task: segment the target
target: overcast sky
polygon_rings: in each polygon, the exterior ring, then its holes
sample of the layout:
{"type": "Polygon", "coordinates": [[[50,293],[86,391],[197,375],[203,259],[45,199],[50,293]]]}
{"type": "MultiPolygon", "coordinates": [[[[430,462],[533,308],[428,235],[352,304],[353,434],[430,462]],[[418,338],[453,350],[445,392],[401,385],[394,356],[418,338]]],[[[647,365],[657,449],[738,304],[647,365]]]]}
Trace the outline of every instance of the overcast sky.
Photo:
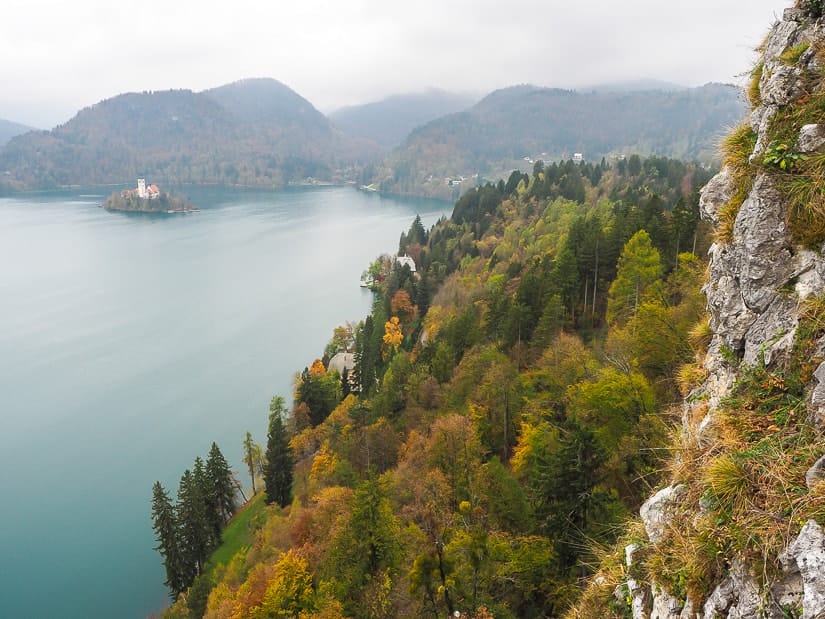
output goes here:
{"type": "Polygon", "coordinates": [[[185,88],[201,90],[247,77],[273,77],[287,84],[324,112],[346,104],[369,102],[390,94],[431,88],[481,93],[517,83],[569,87],[643,78],[657,79],[693,86],[711,81],[738,82],[754,61],[753,49],[791,0],[405,0],[236,0],[220,3],[208,0],[3,0],[0,16],[0,117],[45,128],[67,121],[78,109],[123,92],[185,88]]]}

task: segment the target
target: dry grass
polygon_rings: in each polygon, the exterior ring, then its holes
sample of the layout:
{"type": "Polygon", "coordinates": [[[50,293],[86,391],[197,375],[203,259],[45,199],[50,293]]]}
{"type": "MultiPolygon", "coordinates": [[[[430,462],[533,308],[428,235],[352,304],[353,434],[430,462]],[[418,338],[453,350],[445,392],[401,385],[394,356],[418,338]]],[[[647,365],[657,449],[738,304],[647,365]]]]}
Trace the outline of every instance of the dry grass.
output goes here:
{"type": "Polygon", "coordinates": [[[778,185],[788,200],[788,224],[794,241],[809,248],[819,250],[825,240],[825,154],[819,153],[799,162],[795,173],[778,175],[778,185]]]}
{"type": "Polygon", "coordinates": [[[728,243],[733,239],[733,229],[736,216],[741,205],[747,197],[752,187],[755,173],[749,162],[750,157],[754,149],[757,137],[749,125],[745,123],[730,133],[721,143],[721,150],[723,157],[723,163],[729,168],[733,183],[733,190],[730,198],[726,204],[721,207],[719,214],[719,223],[716,230],[716,237],[719,242],[728,243]]]}
{"type": "Polygon", "coordinates": [[[750,80],[747,91],[748,100],[752,108],[755,108],[761,105],[761,94],[759,85],[764,69],[764,62],[760,61],[752,70],[750,76],[750,80]]]}
{"type": "Polygon", "coordinates": [[[802,42],[794,46],[788,48],[780,55],[780,59],[784,64],[793,65],[797,63],[801,57],[810,47],[810,42],[802,42]]]}
{"type": "Polygon", "coordinates": [[[676,374],[676,383],[682,396],[687,397],[693,389],[699,386],[708,376],[708,371],[701,362],[697,361],[692,363],[687,363],[680,366],[676,374]]]}
{"type": "Polygon", "coordinates": [[[618,600],[615,594],[617,588],[626,586],[627,577],[633,577],[638,581],[643,578],[642,564],[646,559],[647,539],[643,524],[638,518],[626,524],[624,535],[614,544],[608,547],[596,547],[592,549],[598,565],[599,569],[588,581],[577,603],[563,615],[564,619],[626,619],[632,615],[627,599],[618,600]],[[634,556],[637,563],[628,568],[625,558],[625,547],[631,544],[635,544],[639,547],[634,556]]]}
{"type": "MultiPolygon", "coordinates": [[[[670,470],[675,481],[686,484],[686,491],[681,508],[669,524],[665,539],[651,550],[647,570],[649,576],[679,598],[689,594],[695,602],[701,602],[708,593],[708,587],[729,568],[735,557],[742,558],[758,568],[757,572],[769,578],[778,569],[777,556],[808,518],[825,522],[825,485],[809,491],[804,480],[805,473],[821,454],[821,433],[806,424],[804,394],[798,379],[761,367],[747,368],[732,395],[714,415],[714,422],[701,439],[688,431],[681,432],[676,439],[676,454],[670,470]]],[[[817,313],[817,320],[822,321],[825,314],[817,313]]]]}
{"type": "Polygon", "coordinates": [[[710,325],[709,315],[705,315],[702,319],[693,326],[688,333],[688,341],[696,356],[705,356],[713,336],[713,332],[710,325]]]}

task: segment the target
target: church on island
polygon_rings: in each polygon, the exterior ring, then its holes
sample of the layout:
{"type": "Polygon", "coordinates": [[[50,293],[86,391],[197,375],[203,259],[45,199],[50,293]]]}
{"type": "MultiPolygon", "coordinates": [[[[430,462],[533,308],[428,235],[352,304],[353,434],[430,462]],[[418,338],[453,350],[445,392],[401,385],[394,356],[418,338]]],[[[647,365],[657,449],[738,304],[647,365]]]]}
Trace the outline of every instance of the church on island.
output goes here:
{"type": "Polygon", "coordinates": [[[154,200],[160,198],[160,190],[156,184],[152,184],[147,187],[146,182],[144,178],[137,178],[137,188],[124,190],[121,195],[125,197],[132,195],[142,199],[154,200]]]}

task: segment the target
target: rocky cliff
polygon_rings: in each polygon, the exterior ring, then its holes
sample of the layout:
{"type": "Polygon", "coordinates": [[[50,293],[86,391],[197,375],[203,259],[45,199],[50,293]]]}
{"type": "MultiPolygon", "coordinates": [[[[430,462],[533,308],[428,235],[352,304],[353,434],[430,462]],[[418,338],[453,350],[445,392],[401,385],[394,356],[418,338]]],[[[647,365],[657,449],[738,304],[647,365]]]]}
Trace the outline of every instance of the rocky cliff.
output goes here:
{"type": "Polygon", "coordinates": [[[636,619],[743,617],[825,617],[825,387],[825,50],[825,26],[821,1],[802,0],[771,27],[747,93],[752,107],[748,120],[724,142],[725,167],[703,190],[700,205],[703,217],[714,224],[718,236],[711,249],[707,294],[709,321],[695,329],[696,364],[691,374],[702,379],[685,400],[667,483],[641,507],[641,521],[627,533],[617,553],[607,558],[572,617],[603,617],[606,612],[636,619]]]}

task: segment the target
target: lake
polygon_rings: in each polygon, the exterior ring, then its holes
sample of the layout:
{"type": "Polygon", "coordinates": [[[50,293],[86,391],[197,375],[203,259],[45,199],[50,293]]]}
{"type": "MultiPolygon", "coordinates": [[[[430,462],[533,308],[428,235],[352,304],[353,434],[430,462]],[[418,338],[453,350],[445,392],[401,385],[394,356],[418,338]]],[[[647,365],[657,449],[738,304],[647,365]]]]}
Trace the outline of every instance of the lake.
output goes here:
{"type": "Polygon", "coordinates": [[[264,445],[269,401],[277,393],[291,401],[292,376],[322,354],[336,324],[363,319],[371,306],[371,293],[359,287],[360,274],[377,254],[396,252],[399,237],[418,212],[427,228],[452,207],[444,202],[391,199],[346,188],[307,188],[274,192],[189,188],[183,190],[203,211],[186,215],[144,215],[107,212],[98,207],[105,190],[34,194],[0,200],[0,517],[0,617],[143,618],[169,602],[150,521],[151,486],[159,479],[174,497],[180,476],[199,454],[204,459],[214,439],[246,485],[240,447],[247,429],[264,445]]]}

